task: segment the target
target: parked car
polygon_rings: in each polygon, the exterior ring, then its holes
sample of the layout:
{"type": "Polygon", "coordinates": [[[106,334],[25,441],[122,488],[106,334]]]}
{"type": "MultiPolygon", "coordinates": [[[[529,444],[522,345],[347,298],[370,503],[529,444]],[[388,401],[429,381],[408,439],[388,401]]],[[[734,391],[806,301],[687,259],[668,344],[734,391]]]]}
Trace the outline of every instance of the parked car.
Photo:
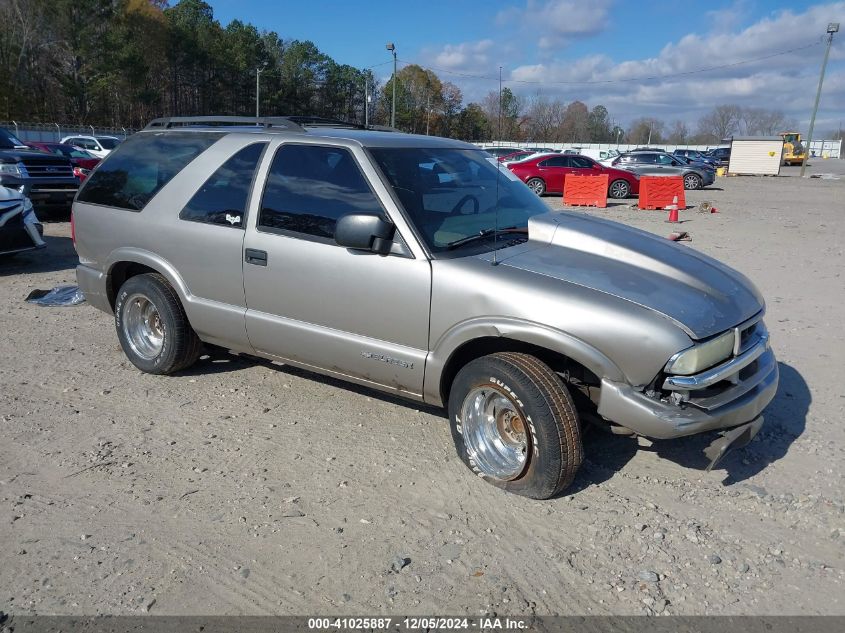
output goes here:
{"type": "Polygon", "coordinates": [[[483,150],[493,155],[497,157],[497,158],[520,151],[520,148],[512,147],[488,147],[483,150]]]}
{"type": "Polygon", "coordinates": [[[675,149],[671,154],[678,158],[686,160],[688,162],[695,162],[708,164],[715,168],[715,167],[719,166],[719,160],[698,150],[688,149],[675,149]]]}
{"type": "Polygon", "coordinates": [[[503,165],[508,167],[513,164],[519,163],[523,161],[529,161],[541,157],[555,156],[559,155],[555,152],[534,152],[517,158],[513,160],[507,159],[509,160],[502,161],[503,165]]]}
{"type": "Polygon", "coordinates": [[[730,163],[731,147],[718,147],[720,148],[715,148],[708,151],[707,154],[712,157],[719,161],[719,166],[726,166],[730,163]]]}
{"type": "Polygon", "coordinates": [[[542,156],[529,160],[525,160],[507,166],[511,171],[533,191],[539,196],[549,193],[562,193],[567,175],[608,174],[608,197],[619,199],[639,194],[639,176],[630,172],[605,166],[583,155],[557,154],[542,156]]]}
{"type": "Polygon", "coordinates": [[[685,189],[699,189],[711,185],[715,180],[715,170],[711,167],[702,163],[696,164],[688,164],[665,152],[642,151],[627,152],[614,159],[611,164],[615,167],[627,170],[639,175],[682,176],[685,189]]]}
{"type": "Polygon", "coordinates": [[[521,150],[508,154],[497,157],[499,162],[512,161],[517,161],[530,156],[534,154],[535,152],[528,150],[521,150]]]}
{"type": "MultiPolygon", "coordinates": [[[[226,120],[223,126],[207,117],[157,120],[119,146],[88,178],[74,204],[75,245],[80,259],[76,277],[88,303],[114,316],[116,335],[128,359],[141,371],[159,375],[176,373],[198,361],[203,342],[305,368],[448,409],[449,426],[459,457],[475,475],[502,489],[536,498],[550,498],[567,488],[583,460],[579,406],[587,418],[618,432],[670,439],[710,431],[722,433],[708,449],[713,464],[727,451],[750,441],[762,425],[761,411],[776,393],[779,372],[763,320],[764,300],[749,279],[706,255],[653,234],[584,214],[553,212],[516,177],[475,146],[450,139],[311,124],[292,118],[226,120]]],[[[312,438],[328,445],[332,437],[312,438]]]]}
{"type": "Polygon", "coordinates": [[[37,217],[33,207],[31,201],[18,190],[0,186],[0,256],[5,256],[36,249],[46,248],[46,244],[43,240],[43,227],[37,217]]]}
{"type": "Polygon", "coordinates": [[[70,210],[71,203],[79,187],[79,180],[73,173],[73,166],[68,159],[58,156],[46,154],[24,146],[26,149],[0,149],[0,186],[16,189],[24,196],[29,198],[39,213],[52,211],[65,212],[70,210]]]}
{"type": "Polygon", "coordinates": [[[119,138],[112,136],[97,136],[73,135],[62,138],[60,142],[63,144],[68,144],[86,150],[95,156],[101,159],[106,156],[122,142],[119,138]]]}
{"type": "Polygon", "coordinates": [[[85,150],[81,149],[72,145],[57,143],[33,142],[28,142],[27,145],[34,149],[68,158],[73,166],[73,173],[80,181],[84,181],[92,170],[102,160],[85,150]]]}

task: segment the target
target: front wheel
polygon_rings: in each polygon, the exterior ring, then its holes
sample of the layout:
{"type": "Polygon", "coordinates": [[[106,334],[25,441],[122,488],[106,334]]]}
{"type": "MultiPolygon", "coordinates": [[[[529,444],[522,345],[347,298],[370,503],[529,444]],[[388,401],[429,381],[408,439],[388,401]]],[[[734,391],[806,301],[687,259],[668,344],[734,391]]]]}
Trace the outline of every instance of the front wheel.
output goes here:
{"type": "Polygon", "coordinates": [[[195,362],[201,352],[201,343],[189,322],[177,294],[164,277],[158,274],[151,273],[131,277],[119,289],[115,304],[115,324],[119,340],[124,352],[130,361],[143,372],[154,374],[169,374],[184,369],[195,362]]]}
{"type": "Polygon", "coordinates": [[[630,193],[630,186],[627,181],[620,179],[612,182],[609,187],[609,197],[616,199],[622,199],[627,197],[630,193]]]}
{"type": "Polygon", "coordinates": [[[571,484],[583,459],[583,452],[578,415],[566,386],[554,371],[535,357],[523,353],[504,352],[482,357],[470,362],[459,371],[453,383],[449,399],[449,412],[452,435],[460,458],[475,474],[501,489],[536,499],[547,499],[558,494],[571,484]]]}
{"type": "Polygon", "coordinates": [[[702,186],[702,179],[696,174],[692,173],[684,176],[684,188],[687,190],[691,190],[700,189],[702,186]]]}
{"type": "Polygon", "coordinates": [[[536,195],[541,196],[546,192],[546,186],[543,180],[539,178],[531,178],[525,183],[536,195]]]}

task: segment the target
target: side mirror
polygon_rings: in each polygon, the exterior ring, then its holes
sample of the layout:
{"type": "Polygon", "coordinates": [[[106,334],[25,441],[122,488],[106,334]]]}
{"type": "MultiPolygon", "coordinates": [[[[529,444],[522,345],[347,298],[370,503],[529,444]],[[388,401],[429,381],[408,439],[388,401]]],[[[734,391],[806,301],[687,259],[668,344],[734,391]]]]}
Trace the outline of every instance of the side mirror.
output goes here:
{"type": "Polygon", "coordinates": [[[335,227],[334,238],[338,245],[351,249],[364,250],[385,254],[390,251],[395,226],[377,215],[369,214],[349,214],[338,219],[335,227]]]}
{"type": "Polygon", "coordinates": [[[601,170],[602,168],[602,166],[598,163],[593,162],[592,167],[595,170],[601,170]]]}

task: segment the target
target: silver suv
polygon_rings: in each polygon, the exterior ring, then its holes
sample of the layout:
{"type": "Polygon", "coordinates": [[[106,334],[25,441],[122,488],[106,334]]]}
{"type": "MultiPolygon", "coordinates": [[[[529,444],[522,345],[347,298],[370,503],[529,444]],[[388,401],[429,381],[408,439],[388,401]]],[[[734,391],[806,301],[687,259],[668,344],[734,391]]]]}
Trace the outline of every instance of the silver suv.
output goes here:
{"type": "Polygon", "coordinates": [[[669,439],[714,430],[722,434],[707,451],[712,464],[728,450],[748,442],[762,425],[761,412],[776,392],[778,371],[763,321],[764,301],[750,281],[732,269],[685,246],[616,223],[572,213],[553,213],[520,181],[482,149],[459,141],[342,126],[310,119],[159,119],[118,147],[91,175],[74,203],[75,244],[79,254],[78,281],[90,304],[114,315],[117,336],[128,358],[142,371],[158,374],[176,373],[197,361],[203,342],[276,360],[446,408],[458,455],[476,475],[501,488],[535,498],[553,497],[571,483],[582,461],[581,420],[598,423],[617,433],[669,439]]]}

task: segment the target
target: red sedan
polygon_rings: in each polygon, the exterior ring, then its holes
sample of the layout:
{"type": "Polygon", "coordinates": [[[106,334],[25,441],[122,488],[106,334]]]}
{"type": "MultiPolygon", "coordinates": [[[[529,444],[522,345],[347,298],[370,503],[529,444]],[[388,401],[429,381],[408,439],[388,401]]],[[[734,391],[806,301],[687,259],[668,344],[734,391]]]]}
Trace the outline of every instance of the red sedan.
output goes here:
{"type": "Polygon", "coordinates": [[[631,172],[611,167],[604,166],[585,156],[572,154],[547,155],[509,165],[509,169],[538,195],[563,192],[565,179],[568,174],[577,175],[608,175],[608,197],[618,199],[639,194],[639,177],[631,172]]]}
{"type": "Polygon", "coordinates": [[[27,145],[35,149],[62,156],[69,159],[74,167],[74,175],[83,181],[94,167],[99,163],[101,159],[82,149],[67,144],[42,142],[27,142],[27,145]]]}

